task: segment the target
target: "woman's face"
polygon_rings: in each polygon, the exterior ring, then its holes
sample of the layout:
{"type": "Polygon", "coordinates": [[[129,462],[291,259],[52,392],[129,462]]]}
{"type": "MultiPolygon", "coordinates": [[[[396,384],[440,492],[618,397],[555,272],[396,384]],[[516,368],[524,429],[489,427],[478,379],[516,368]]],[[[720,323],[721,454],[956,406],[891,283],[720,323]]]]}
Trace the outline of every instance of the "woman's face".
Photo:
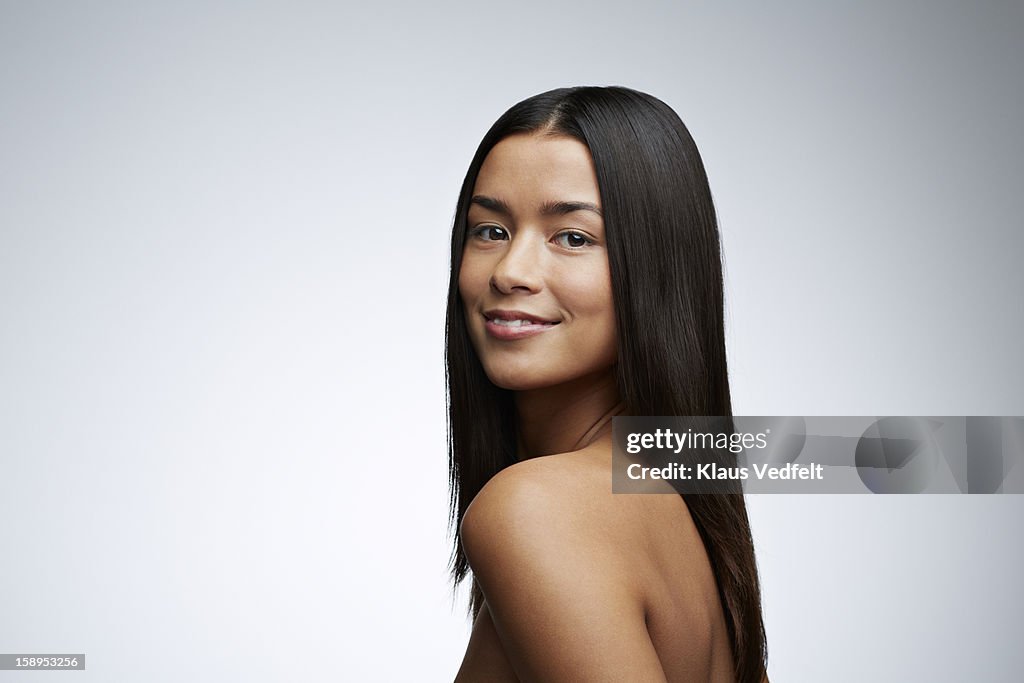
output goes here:
{"type": "Polygon", "coordinates": [[[459,277],[459,287],[472,343],[491,381],[504,389],[525,390],[552,386],[611,369],[616,359],[616,334],[610,274],[597,179],[588,148],[571,137],[519,133],[502,140],[488,154],[479,172],[468,213],[468,230],[459,277]]]}

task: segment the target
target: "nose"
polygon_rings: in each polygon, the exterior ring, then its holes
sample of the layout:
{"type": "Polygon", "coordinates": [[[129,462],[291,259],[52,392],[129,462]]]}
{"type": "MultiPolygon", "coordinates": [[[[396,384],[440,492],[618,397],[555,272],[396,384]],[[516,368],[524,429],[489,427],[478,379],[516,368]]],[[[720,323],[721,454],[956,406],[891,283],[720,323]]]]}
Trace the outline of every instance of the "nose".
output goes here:
{"type": "Polygon", "coordinates": [[[493,290],[508,295],[516,292],[525,293],[534,293],[540,290],[542,281],[541,266],[542,255],[537,245],[532,244],[530,240],[524,239],[528,235],[519,235],[519,239],[513,238],[495,268],[490,279],[490,285],[493,290]]]}

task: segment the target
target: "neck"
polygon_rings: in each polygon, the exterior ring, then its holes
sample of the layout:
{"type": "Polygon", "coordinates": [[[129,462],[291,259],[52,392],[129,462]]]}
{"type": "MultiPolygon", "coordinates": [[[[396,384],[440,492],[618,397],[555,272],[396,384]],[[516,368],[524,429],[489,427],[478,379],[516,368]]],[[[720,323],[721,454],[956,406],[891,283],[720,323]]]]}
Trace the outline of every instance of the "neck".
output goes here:
{"type": "Polygon", "coordinates": [[[599,374],[589,375],[557,386],[519,392],[515,394],[518,435],[518,456],[520,460],[539,456],[578,450],[611,433],[612,417],[623,412],[624,408],[616,384],[614,368],[599,374]]]}

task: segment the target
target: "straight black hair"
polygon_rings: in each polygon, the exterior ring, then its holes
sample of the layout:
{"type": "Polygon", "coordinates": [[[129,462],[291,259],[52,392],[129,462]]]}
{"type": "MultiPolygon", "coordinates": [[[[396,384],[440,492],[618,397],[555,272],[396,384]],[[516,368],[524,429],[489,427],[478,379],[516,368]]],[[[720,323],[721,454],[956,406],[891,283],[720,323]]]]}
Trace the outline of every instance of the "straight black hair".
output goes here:
{"type": "MultiPolygon", "coordinates": [[[[483,160],[499,140],[522,132],[573,137],[587,146],[593,158],[603,211],[618,336],[617,385],[628,415],[732,416],[725,348],[722,264],[717,219],[703,163],[688,129],[670,107],[653,96],[623,87],[577,87],[553,90],[521,101],[502,115],[486,133],[471,162],[458,199],[451,241],[451,268],[446,317],[446,370],[449,414],[448,437],[451,515],[454,537],[451,572],[457,586],[470,570],[461,546],[459,524],[471,501],[493,475],[517,461],[515,414],[512,393],[491,384],[471,344],[458,287],[470,201],[483,160]]],[[[766,644],[753,544],[743,494],[683,495],[706,549],[716,578],[729,633],[738,682],[761,681],[766,672],[766,644]]],[[[474,580],[470,610],[475,618],[482,604],[482,595],[474,580]]]]}

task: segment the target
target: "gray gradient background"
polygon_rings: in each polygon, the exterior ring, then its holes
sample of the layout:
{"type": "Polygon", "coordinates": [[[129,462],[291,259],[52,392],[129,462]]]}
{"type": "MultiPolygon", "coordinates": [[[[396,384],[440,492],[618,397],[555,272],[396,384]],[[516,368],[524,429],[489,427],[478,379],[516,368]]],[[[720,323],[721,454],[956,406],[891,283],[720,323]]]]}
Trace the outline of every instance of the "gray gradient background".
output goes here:
{"type": "MultiPolygon", "coordinates": [[[[640,2],[381,4],[370,10],[325,3],[2,2],[0,14],[0,652],[86,652],[85,673],[0,673],[0,680],[111,681],[250,680],[445,681],[458,668],[469,628],[446,588],[446,481],[442,349],[448,233],[459,183],[480,136],[503,109],[527,95],[567,84],[624,84],[654,93],[678,110],[702,149],[720,214],[726,260],[730,362],[736,414],[1024,414],[1021,311],[1024,13],[1019,3],[805,3],[774,7],[640,2]]],[[[749,502],[762,575],[772,681],[1017,681],[1024,664],[1021,621],[1024,497],[890,496],[753,496],[749,502]]]]}

